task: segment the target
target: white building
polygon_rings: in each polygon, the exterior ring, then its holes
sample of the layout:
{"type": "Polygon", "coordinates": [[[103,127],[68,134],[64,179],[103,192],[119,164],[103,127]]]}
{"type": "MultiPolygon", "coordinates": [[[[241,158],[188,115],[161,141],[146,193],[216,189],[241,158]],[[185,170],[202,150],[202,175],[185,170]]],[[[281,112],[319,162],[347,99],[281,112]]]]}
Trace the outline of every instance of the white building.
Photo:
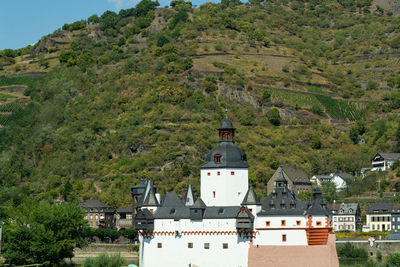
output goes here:
{"type": "Polygon", "coordinates": [[[333,229],[335,232],[342,231],[349,231],[354,232],[360,229],[362,224],[361,221],[361,212],[358,203],[343,203],[341,204],[332,204],[328,205],[328,209],[332,212],[333,229]]]}
{"type": "Polygon", "coordinates": [[[342,191],[346,189],[347,187],[347,182],[351,180],[352,181],[354,181],[355,177],[350,174],[341,172],[330,173],[332,174],[322,175],[315,175],[310,179],[312,183],[314,183],[321,187],[324,182],[332,182],[335,184],[337,192],[338,191],[342,191]]]}
{"type": "Polygon", "coordinates": [[[396,162],[400,160],[400,153],[377,153],[371,161],[372,161],[372,166],[371,171],[384,171],[389,168],[396,162]]]}
{"type": "MultiPolygon", "coordinates": [[[[305,249],[312,246],[322,247],[331,261],[322,264],[326,266],[338,266],[336,252],[332,244],[326,245],[331,227],[331,215],[318,188],[314,192],[314,199],[310,201],[301,201],[288,187],[287,181],[281,173],[275,183],[275,188],[270,195],[259,200],[252,187],[248,186],[248,166],[246,154],[234,142],[235,129],[230,121],[226,118],[219,128],[219,144],[207,154],[206,161],[201,167],[201,196],[197,200],[189,186],[183,201],[173,192],[166,193],[162,200],[158,202],[152,182],[144,180],[131,190],[137,206],[135,224],[140,236],[140,248],[139,259],[141,267],[164,266],[216,266],[220,267],[245,266],[261,266],[252,255],[257,255],[257,249],[267,246],[278,247],[293,246],[297,249],[305,249]]],[[[306,257],[304,265],[300,263],[296,266],[319,266],[321,262],[309,265],[314,260],[306,257]]]]}

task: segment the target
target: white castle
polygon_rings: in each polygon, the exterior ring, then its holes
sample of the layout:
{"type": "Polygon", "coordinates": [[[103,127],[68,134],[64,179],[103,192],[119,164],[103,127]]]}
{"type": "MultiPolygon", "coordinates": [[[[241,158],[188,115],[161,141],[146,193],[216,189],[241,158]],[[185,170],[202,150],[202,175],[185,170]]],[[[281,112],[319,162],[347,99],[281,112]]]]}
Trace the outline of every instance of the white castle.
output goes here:
{"type": "Polygon", "coordinates": [[[314,189],[313,200],[303,201],[299,199],[288,189],[286,180],[281,173],[275,184],[275,188],[270,195],[259,200],[253,188],[248,185],[248,164],[246,154],[235,143],[235,128],[226,116],[219,128],[219,144],[207,154],[206,161],[201,167],[201,195],[197,200],[189,184],[185,197],[182,201],[175,192],[167,192],[161,202],[151,180],[142,179],[139,184],[131,189],[134,203],[135,220],[134,224],[140,235],[139,263],[141,267],[175,266],[203,267],[214,266],[223,267],[268,266],[338,266],[338,262],[335,247],[328,237],[332,226],[331,215],[318,188],[314,189]]]}

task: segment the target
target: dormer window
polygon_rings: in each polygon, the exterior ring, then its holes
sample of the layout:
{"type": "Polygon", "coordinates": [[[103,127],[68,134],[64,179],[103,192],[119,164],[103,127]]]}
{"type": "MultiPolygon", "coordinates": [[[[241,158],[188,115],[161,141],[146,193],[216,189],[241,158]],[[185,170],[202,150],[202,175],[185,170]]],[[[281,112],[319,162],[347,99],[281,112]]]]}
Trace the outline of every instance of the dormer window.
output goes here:
{"type": "Polygon", "coordinates": [[[173,208],[170,210],[170,214],[174,214],[175,212],[175,208],[173,208]]]}
{"type": "Polygon", "coordinates": [[[224,209],[222,208],[221,207],[218,211],[218,214],[223,214],[224,213],[224,209]]]}
{"type": "Polygon", "coordinates": [[[215,154],[214,157],[215,163],[220,163],[221,161],[221,155],[219,154],[215,154]]]}
{"type": "Polygon", "coordinates": [[[281,206],[280,207],[283,209],[287,208],[285,207],[287,206],[283,203],[279,205],[281,206]]]}
{"type": "Polygon", "coordinates": [[[293,203],[291,203],[290,206],[291,209],[294,209],[295,208],[295,204],[293,203]]]}
{"type": "Polygon", "coordinates": [[[353,211],[350,207],[349,212],[350,213],[354,212],[353,211]]]}
{"type": "Polygon", "coordinates": [[[242,157],[242,161],[247,161],[247,157],[246,154],[243,154],[242,157]]]}
{"type": "Polygon", "coordinates": [[[275,204],[270,204],[270,208],[273,209],[275,209],[275,204]]]}

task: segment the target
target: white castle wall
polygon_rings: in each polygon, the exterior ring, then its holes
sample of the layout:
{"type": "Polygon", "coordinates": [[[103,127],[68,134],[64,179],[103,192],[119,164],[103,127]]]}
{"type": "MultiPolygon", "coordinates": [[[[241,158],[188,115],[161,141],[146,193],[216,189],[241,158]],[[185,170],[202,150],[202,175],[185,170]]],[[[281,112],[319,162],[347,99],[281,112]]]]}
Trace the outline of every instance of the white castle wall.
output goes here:
{"type": "Polygon", "coordinates": [[[191,221],[188,219],[183,219],[177,222],[173,220],[155,220],[155,234],[150,238],[146,238],[140,237],[141,251],[146,251],[146,257],[140,254],[141,266],[197,266],[201,267],[216,266],[226,267],[247,266],[248,259],[249,239],[245,239],[236,234],[236,223],[235,219],[215,220],[217,219],[206,219],[202,221],[191,221]],[[210,232],[219,231],[231,231],[231,234],[226,234],[198,233],[194,234],[184,233],[190,231],[206,231],[210,232]],[[203,246],[206,243],[210,244],[208,250],[203,246]],[[188,248],[188,243],[193,243],[193,248],[188,248]],[[165,235],[165,232],[174,232],[174,234],[165,235]],[[228,248],[223,248],[224,243],[228,245],[228,248]],[[158,247],[158,243],[161,243],[161,248],[158,247]],[[162,236],[158,232],[164,232],[162,236]],[[175,231],[180,232],[177,236],[175,231]]]}
{"type": "Polygon", "coordinates": [[[223,168],[218,169],[201,169],[201,198],[207,206],[237,206],[241,204],[248,189],[248,170],[245,168],[223,168]]]}

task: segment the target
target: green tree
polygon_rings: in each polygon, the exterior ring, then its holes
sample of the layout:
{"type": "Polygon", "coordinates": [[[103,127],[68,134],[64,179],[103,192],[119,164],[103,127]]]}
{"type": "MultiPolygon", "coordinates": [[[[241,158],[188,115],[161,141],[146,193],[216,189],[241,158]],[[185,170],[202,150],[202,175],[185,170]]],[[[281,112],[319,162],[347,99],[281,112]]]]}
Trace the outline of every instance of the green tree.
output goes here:
{"type": "Polygon", "coordinates": [[[359,140],[359,132],[357,128],[358,127],[353,126],[350,130],[349,132],[349,136],[350,138],[354,144],[358,144],[359,140]]]}
{"type": "Polygon", "coordinates": [[[123,236],[128,239],[132,242],[136,237],[137,239],[137,230],[130,228],[128,228],[126,229],[121,232],[122,236],[123,236]]]}
{"type": "Polygon", "coordinates": [[[302,200],[312,200],[313,196],[313,192],[311,191],[302,191],[296,196],[302,200]]]}
{"type": "Polygon", "coordinates": [[[321,187],[322,194],[324,199],[328,202],[332,202],[337,199],[337,195],[336,188],[335,184],[332,182],[324,182],[321,187]]]}
{"type": "Polygon", "coordinates": [[[400,253],[393,253],[395,254],[390,254],[386,259],[385,265],[383,266],[388,267],[393,267],[400,266],[400,253]]]}
{"type": "Polygon", "coordinates": [[[320,137],[317,135],[313,135],[311,139],[311,147],[314,149],[320,149],[322,145],[320,137]]]}
{"type": "Polygon", "coordinates": [[[11,209],[3,228],[4,238],[2,256],[6,259],[6,263],[22,265],[21,264],[41,263],[47,266],[56,266],[61,264],[63,259],[73,257],[73,251],[75,247],[82,247],[86,245],[85,236],[86,228],[88,228],[87,222],[84,218],[84,213],[77,203],[66,203],[49,205],[49,203],[26,200],[21,206],[11,209]]]}
{"type": "Polygon", "coordinates": [[[275,108],[270,109],[267,113],[268,120],[273,124],[273,125],[278,126],[280,125],[281,119],[279,114],[279,110],[275,108]]]}

